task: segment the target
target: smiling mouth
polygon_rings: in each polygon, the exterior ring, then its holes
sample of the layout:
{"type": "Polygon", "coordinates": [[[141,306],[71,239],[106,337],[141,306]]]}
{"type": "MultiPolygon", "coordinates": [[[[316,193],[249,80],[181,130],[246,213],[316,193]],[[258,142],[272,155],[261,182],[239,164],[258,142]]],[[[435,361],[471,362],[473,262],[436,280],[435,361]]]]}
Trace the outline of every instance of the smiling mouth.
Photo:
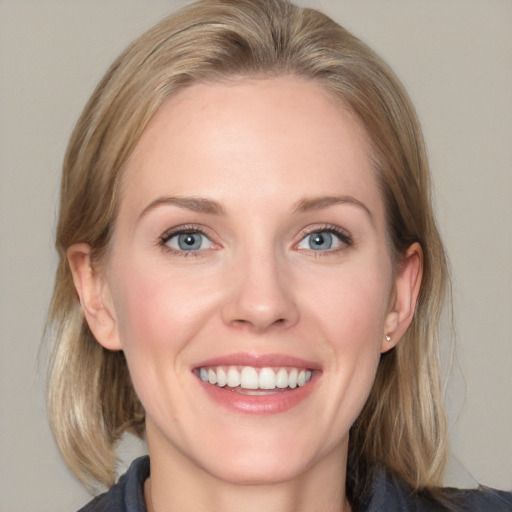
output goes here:
{"type": "Polygon", "coordinates": [[[260,368],[248,366],[211,366],[198,368],[193,371],[203,382],[221,388],[243,394],[256,395],[272,394],[292,390],[305,385],[311,380],[314,370],[292,367],[266,367],[260,368]]]}

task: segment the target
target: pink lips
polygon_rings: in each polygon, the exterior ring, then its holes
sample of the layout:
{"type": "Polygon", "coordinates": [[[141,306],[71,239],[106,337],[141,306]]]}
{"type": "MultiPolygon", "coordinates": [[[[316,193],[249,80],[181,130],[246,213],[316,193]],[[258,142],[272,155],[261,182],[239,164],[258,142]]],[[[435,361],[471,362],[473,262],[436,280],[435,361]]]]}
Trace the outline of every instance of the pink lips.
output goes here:
{"type": "Polygon", "coordinates": [[[238,393],[229,388],[223,388],[203,382],[198,377],[197,381],[209,398],[225,408],[238,413],[267,415],[285,412],[301,403],[314,389],[321,374],[321,367],[318,363],[282,354],[258,355],[238,353],[209,359],[194,365],[191,371],[195,371],[203,367],[226,366],[251,366],[256,368],[273,367],[295,367],[301,369],[315,370],[312,378],[306,385],[292,389],[281,390],[272,394],[252,395],[238,393]]]}
{"type": "Polygon", "coordinates": [[[321,366],[317,363],[299,358],[281,354],[267,354],[263,355],[240,353],[217,357],[202,361],[194,365],[193,369],[211,366],[251,366],[260,368],[267,367],[294,367],[315,370],[320,370],[321,366]]]}

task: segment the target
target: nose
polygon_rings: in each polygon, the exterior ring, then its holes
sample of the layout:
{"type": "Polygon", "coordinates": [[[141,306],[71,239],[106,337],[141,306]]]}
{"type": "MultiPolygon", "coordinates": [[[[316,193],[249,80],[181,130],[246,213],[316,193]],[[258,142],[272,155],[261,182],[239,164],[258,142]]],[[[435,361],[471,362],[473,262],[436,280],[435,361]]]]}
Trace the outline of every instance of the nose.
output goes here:
{"type": "Polygon", "coordinates": [[[230,272],[230,283],[228,296],[222,308],[222,316],[225,323],[231,326],[248,329],[259,334],[278,327],[285,329],[295,325],[299,318],[299,313],[293,292],[293,277],[286,271],[284,264],[279,264],[278,259],[275,255],[261,255],[253,254],[249,256],[240,256],[240,262],[230,272]]]}

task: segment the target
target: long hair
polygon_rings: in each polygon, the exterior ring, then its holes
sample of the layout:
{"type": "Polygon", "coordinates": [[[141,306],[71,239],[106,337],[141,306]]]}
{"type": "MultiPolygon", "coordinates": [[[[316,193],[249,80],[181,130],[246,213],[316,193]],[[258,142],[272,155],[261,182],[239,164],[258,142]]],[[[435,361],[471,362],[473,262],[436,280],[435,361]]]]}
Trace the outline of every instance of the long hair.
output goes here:
{"type": "Polygon", "coordinates": [[[351,429],[349,445],[349,482],[354,493],[361,492],[369,472],[381,464],[400,477],[415,491],[439,486],[447,451],[445,419],[438,363],[438,324],[447,282],[446,258],[432,211],[429,170],[421,130],[412,104],[397,78],[384,62],[362,42],[319,11],[297,7],[285,0],[201,0],[166,18],[131,44],[111,66],[88,102],[71,136],[63,167],[56,246],[60,258],[48,320],[47,336],[52,342],[49,376],[48,409],[54,436],[67,464],[85,484],[96,480],[110,487],[115,482],[116,444],[125,431],[144,436],[144,410],[133,389],[123,352],[108,352],[96,342],[87,325],[76,295],[65,253],[73,243],[88,242],[97,261],[106,253],[115,227],[119,190],[126,162],[146,126],[165,99],[192,83],[226,81],[254,77],[294,76],[319,83],[359,118],[371,143],[371,157],[385,207],[390,249],[395,266],[411,243],[420,242],[424,252],[423,280],[414,320],[398,346],[381,358],[375,382],[363,411],[351,429]]]}

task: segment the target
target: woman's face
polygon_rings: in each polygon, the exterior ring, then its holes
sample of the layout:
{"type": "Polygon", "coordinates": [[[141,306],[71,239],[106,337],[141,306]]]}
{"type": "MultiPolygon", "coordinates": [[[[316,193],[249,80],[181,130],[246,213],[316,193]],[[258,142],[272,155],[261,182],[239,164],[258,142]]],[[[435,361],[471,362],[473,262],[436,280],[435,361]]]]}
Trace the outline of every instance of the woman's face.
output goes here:
{"type": "Polygon", "coordinates": [[[124,350],[135,388],[147,412],[147,434],[151,457],[233,482],[283,481],[315,468],[345,465],[349,429],[367,399],[382,351],[392,347],[400,330],[395,277],[387,248],[384,208],[370,160],[365,134],[352,115],[340,108],[319,84],[288,78],[191,86],[168,100],[152,120],[135,149],[125,174],[112,248],[102,275],[101,302],[113,329],[106,335],[95,333],[103,346],[124,350]]]}

